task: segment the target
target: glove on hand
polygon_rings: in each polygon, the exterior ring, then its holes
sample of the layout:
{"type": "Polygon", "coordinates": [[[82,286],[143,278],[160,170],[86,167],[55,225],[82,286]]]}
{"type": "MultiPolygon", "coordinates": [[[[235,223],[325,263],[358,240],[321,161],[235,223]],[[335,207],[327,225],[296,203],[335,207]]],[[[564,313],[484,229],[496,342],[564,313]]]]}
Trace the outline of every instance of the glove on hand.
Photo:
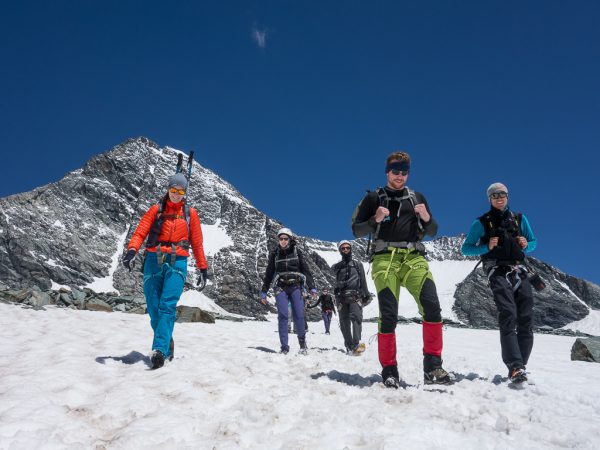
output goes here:
{"type": "Polygon", "coordinates": [[[198,274],[196,285],[198,289],[199,292],[203,290],[205,287],[209,276],[208,275],[208,269],[200,269],[199,273],[198,274]]]}
{"type": "Polygon", "coordinates": [[[128,250],[124,257],[122,258],[122,262],[124,266],[125,267],[131,272],[135,265],[135,263],[134,259],[136,255],[137,251],[133,249],[129,249],[131,250],[128,250]]]}
{"type": "Polygon", "coordinates": [[[266,306],[268,302],[267,301],[267,293],[265,292],[261,292],[260,295],[260,303],[261,303],[266,306]]]}
{"type": "Polygon", "coordinates": [[[196,285],[199,286],[203,284],[205,284],[208,279],[208,269],[200,269],[200,273],[198,275],[197,281],[196,285]]]}

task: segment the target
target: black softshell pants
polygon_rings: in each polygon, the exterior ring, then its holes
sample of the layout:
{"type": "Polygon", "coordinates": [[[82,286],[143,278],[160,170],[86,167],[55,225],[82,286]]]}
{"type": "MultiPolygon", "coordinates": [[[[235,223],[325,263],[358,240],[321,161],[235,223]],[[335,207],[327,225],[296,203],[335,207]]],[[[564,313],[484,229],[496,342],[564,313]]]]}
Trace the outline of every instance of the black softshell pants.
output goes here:
{"type": "Polygon", "coordinates": [[[348,303],[341,303],[338,309],[341,331],[344,338],[345,347],[349,350],[355,350],[358,346],[361,339],[363,314],[361,305],[357,301],[352,301],[348,303]]]}
{"type": "Polygon", "coordinates": [[[490,285],[498,312],[498,320],[503,361],[510,370],[514,368],[524,368],[528,361],[533,345],[533,296],[531,284],[526,278],[522,280],[517,290],[513,292],[513,286],[516,282],[510,276],[508,280],[503,272],[495,273],[490,277],[490,285]]]}

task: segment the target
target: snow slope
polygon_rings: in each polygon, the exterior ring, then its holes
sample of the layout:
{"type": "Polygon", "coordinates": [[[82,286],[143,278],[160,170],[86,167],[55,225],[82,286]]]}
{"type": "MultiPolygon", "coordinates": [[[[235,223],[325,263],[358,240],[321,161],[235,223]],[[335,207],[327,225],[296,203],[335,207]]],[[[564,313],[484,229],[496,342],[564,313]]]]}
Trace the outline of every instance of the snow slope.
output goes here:
{"type": "MultiPolygon", "coordinates": [[[[0,303],[0,449],[213,449],[389,449],[410,448],[513,449],[596,448],[600,429],[600,364],[569,361],[573,338],[538,334],[529,368],[537,383],[518,391],[492,381],[506,372],[501,362],[497,331],[446,329],[444,365],[467,378],[452,386],[434,390],[421,384],[421,329],[418,325],[399,326],[397,332],[400,377],[412,387],[395,391],[381,387],[376,347],[369,344],[363,357],[350,357],[341,352],[342,342],[336,320],[330,336],[323,334],[322,323],[310,324],[308,357],[297,355],[297,342],[291,337],[292,352],[287,357],[271,351],[279,347],[275,322],[218,322],[214,324],[177,324],[175,329],[176,359],[161,370],[149,371],[146,363],[151,337],[147,316],[48,308],[43,312],[0,303]]],[[[375,332],[375,324],[365,324],[364,341],[375,332]]]]}

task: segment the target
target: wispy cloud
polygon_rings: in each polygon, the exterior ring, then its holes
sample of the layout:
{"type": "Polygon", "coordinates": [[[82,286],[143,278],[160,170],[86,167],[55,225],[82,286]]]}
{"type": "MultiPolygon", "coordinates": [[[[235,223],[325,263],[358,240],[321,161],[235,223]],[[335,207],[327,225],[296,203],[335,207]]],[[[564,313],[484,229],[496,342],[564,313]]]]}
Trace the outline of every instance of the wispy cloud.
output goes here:
{"type": "Polygon", "coordinates": [[[267,30],[260,30],[255,26],[253,26],[252,31],[252,37],[260,48],[266,48],[266,46],[267,30]]]}

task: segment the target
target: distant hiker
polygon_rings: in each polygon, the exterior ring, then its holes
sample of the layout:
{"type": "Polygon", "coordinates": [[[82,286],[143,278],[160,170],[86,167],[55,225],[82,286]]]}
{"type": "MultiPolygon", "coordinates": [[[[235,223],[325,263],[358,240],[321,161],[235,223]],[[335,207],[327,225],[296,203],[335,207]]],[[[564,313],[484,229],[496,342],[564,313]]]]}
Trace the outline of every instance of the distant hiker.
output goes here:
{"type": "Polygon", "coordinates": [[[307,305],[308,309],[321,305],[321,312],[325,327],[325,334],[330,334],[330,326],[333,314],[336,314],[336,311],[334,303],[333,298],[329,293],[329,288],[323,288],[323,293],[318,299],[316,303],[307,305]]]}
{"type": "Polygon", "coordinates": [[[396,152],[389,155],[386,162],[387,185],[367,194],[355,210],[352,222],[353,233],[357,238],[372,234],[373,239],[372,256],[372,277],[376,286],[380,312],[378,342],[379,360],[382,366],[382,377],[386,386],[396,388],[400,385],[396,357],[396,343],[395,330],[398,318],[399,287],[404,286],[414,298],[423,319],[423,357],[424,379],[426,384],[445,384],[451,381],[449,374],[442,367],[442,323],[441,310],[434,281],[425,257],[425,248],[421,241],[425,235],[434,236],[438,227],[430,212],[426,199],[421,193],[412,191],[406,185],[410,169],[410,156],[404,152],[396,152]]]}
{"type": "Polygon", "coordinates": [[[317,294],[312,276],[304,260],[302,252],[297,247],[297,243],[292,232],[287,228],[282,228],[277,232],[278,244],[269,254],[267,266],[260,295],[261,302],[267,305],[267,293],[272,283],[274,284],[274,290],[278,315],[278,327],[281,346],[281,353],[285,354],[289,353],[288,336],[288,329],[289,315],[288,304],[291,304],[292,316],[299,341],[301,354],[307,354],[304,306],[304,299],[301,291],[306,285],[314,298],[317,294]]]}
{"type": "Polygon", "coordinates": [[[520,213],[513,213],[508,206],[508,190],[503,183],[493,183],[487,190],[487,197],[491,204],[490,210],[473,222],[461,249],[465,256],[481,256],[483,269],[488,278],[498,312],[502,358],[509,371],[509,377],[512,382],[519,383],[527,380],[526,367],[533,345],[533,299],[532,286],[528,277],[528,269],[524,263],[525,255],[536,248],[537,241],[526,217],[520,213]]]}
{"type": "Polygon", "coordinates": [[[348,354],[358,356],[365,351],[365,344],[360,342],[361,338],[363,314],[362,309],[364,305],[372,299],[368,290],[363,264],[352,257],[351,243],[345,239],[338,243],[338,249],[342,257],[341,261],[333,265],[332,269],[336,277],[335,293],[339,311],[340,326],[344,339],[345,348],[348,354]]]}
{"type": "Polygon", "coordinates": [[[207,263],[205,258],[201,225],[196,209],[187,206],[184,198],[189,183],[183,173],[176,173],[168,178],[168,190],[160,203],[152,206],[143,216],[128,245],[128,250],[122,261],[124,266],[131,271],[134,259],[144,240],[148,237],[144,262],[144,292],[154,336],[152,346],[153,352],[151,358],[152,368],[163,367],[165,359],[172,360],[174,355],[174,342],[172,337],[176,313],[176,305],[183,291],[187,270],[187,260],[191,244],[199,273],[198,284],[205,283],[207,276],[207,263]]]}

